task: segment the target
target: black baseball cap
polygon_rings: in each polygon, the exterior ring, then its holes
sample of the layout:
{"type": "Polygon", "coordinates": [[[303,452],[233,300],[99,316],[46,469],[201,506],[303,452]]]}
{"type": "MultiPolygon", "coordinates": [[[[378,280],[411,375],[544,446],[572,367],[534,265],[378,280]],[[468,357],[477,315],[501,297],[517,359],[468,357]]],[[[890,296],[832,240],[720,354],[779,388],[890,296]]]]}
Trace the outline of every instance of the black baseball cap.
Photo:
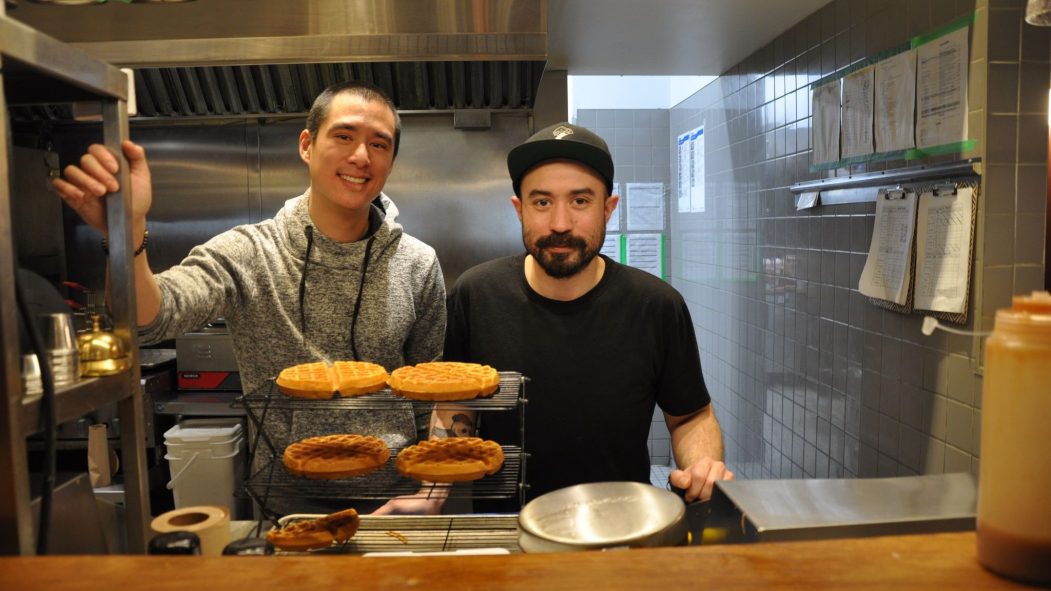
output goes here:
{"type": "Polygon", "coordinates": [[[507,159],[509,172],[512,180],[515,194],[520,196],[520,189],[522,177],[535,166],[546,161],[561,159],[577,161],[595,170],[605,182],[608,194],[612,194],[614,166],[610,152],[605,141],[596,134],[583,127],[564,122],[555,124],[540,130],[510,152],[507,159]]]}

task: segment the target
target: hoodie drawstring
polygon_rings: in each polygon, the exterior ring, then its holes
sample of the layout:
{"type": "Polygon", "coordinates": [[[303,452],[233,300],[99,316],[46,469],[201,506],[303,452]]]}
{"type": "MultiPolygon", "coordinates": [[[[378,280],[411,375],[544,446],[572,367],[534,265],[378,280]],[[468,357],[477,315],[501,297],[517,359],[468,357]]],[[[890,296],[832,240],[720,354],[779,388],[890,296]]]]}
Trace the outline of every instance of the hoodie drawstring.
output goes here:
{"type": "Polygon", "coordinates": [[[351,347],[355,362],[360,360],[356,347],[356,325],[358,320],[367,270],[369,263],[371,250],[375,237],[374,233],[368,240],[366,245],[360,278],[359,287],[353,312],[351,328],[351,347]]]}
{"type": "Polygon", "coordinates": [[[307,241],[306,252],[304,260],[304,265],[299,286],[299,307],[301,331],[305,343],[306,340],[305,297],[305,290],[309,263],[309,259],[313,244],[313,226],[307,225],[304,230],[306,235],[307,241]]]}

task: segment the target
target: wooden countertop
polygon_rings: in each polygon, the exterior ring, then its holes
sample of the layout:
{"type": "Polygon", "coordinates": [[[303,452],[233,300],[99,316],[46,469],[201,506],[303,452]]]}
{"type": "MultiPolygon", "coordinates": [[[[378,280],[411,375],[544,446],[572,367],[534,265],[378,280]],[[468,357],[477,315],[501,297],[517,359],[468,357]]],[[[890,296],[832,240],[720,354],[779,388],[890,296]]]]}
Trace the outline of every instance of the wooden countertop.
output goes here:
{"type": "Polygon", "coordinates": [[[788,542],[592,552],[451,557],[389,557],[367,558],[345,555],[257,557],[64,556],[0,558],[0,588],[13,590],[62,589],[119,591],[123,589],[196,590],[326,589],[338,586],[355,589],[517,589],[597,589],[603,591],[626,589],[711,589],[721,591],[752,588],[775,589],[1004,589],[1027,588],[989,573],[977,563],[974,532],[800,542],[788,542]]]}

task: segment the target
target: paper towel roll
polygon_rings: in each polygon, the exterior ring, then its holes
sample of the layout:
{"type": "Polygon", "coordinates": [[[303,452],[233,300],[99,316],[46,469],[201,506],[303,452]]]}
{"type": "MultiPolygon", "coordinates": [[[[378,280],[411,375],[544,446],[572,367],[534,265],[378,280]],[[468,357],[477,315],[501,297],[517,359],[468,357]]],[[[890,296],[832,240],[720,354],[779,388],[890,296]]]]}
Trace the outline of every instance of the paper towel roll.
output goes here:
{"type": "Polygon", "coordinates": [[[218,506],[191,506],[167,512],[155,518],[151,523],[151,529],[156,534],[180,531],[196,533],[200,539],[202,555],[215,556],[221,555],[223,549],[229,542],[230,535],[228,510],[224,507],[218,506]]]}

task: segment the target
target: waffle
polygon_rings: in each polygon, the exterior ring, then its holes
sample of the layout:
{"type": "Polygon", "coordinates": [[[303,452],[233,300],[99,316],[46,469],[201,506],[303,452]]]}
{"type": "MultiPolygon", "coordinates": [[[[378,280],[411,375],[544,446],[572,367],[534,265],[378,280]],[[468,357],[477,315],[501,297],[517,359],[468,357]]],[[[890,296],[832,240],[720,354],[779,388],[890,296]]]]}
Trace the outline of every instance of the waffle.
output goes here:
{"type": "Polygon", "coordinates": [[[374,471],[384,465],[390,457],[390,451],[381,439],[371,436],[348,434],[311,437],[291,444],[283,452],[283,463],[292,474],[318,480],[329,480],[361,475],[374,471]]]}
{"type": "Polygon", "coordinates": [[[331,366],[336,390],[343,396],[357,396],[377,391],[385,386],[389,376],[383,367],[374,363],[358,361],[337,361],[331,366]]]}
{"type": "Polygon", "coordinates": [[[441,401],[464,400],[491,395],[498,389],[500,380],[498,372],[490,366],[473,363],[453,362],[430,362],[398,368],[390,376],[389,384],[393,393],[412,399],[432,401],[441,401]]]}
{"type": "Polygon", "coordinates": [[[315,519],[298,521],[279,529],[272,530],[267,533],[266,539],[277,548],[287,551],[301,551],[329,547],[334,542],[340,543],[345,542],[355,535],[360,525],[360,519],[355,509],[347,509],[315,519]]]}
{"type": "Polygon", "coordinates": [[[276,381],[277,388],[287,395],[298,398],[325,399],[333,398],[337,392],[343,396],[356,396],[377,391],[385,385],[388,375],[383,367],[374,363],[355,361],[337,361],[331,366],[323,362],[306,363],[286,368],[281,371],[276,381]]]}
{"type": "Polygon", "coordinates": [[[471,437],[455,437],[444,439],[426,440],[402,450],[397,456],[396,467],[401,474],[409,478],[434,482],[452,482],[478,479],[488,474],[494,474],[502,467],[504,456],[502,448],[494,441],[471,437]]]}

